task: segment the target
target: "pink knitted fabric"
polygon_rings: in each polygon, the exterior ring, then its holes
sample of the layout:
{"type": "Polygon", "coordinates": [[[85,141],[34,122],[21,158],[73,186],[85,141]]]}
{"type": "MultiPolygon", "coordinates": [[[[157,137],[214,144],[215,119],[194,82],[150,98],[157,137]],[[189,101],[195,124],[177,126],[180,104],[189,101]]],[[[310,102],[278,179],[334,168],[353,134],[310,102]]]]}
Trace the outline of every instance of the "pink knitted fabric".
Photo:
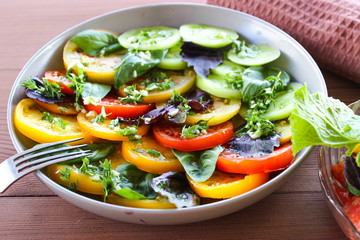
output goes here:
{"type": "Polygon", "coordinates": [[[206,3],[230,8],[238,10],[260,18],[271,23],[286,32],[290,35],[306,48],[320,66],[325,68],[360,84],[360,0],[208,0],[206,3]]]}

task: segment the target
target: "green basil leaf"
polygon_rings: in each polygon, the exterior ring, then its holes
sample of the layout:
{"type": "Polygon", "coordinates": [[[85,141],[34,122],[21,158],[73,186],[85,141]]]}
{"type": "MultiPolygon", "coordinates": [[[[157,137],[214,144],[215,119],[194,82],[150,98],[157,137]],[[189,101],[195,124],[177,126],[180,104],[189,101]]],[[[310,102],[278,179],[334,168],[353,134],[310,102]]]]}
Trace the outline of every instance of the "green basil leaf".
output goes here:
{"type": "Polygon", "coordinates": [[[245,70],[242,76],[243,80],[243,85],[241,90],[243,97],[243,101],[248,103],[251,99],[256,97],[258,93],[262,90],[271,86],[270,82],[265,80],[266,76],[265,75],[264,67],[250,67],[245,70]]]}
{"type": "Polygon", "coordinates": [[[217,146],[208,150],[197,152],[184,152],[177,150],[173,149],[173,152],[183,166],[186,172],[194,181],[199,182],[203,182],[210,178],[214,171],[215,171],[217,159],[220,154],[225,148],[221,146],[217,146]]]}
{"type": "Polygon", "coordinates": [[[131,52],[133,51],[127,52],[123,57],[123,59],[114,77],[114,86],[117,90],[121,88],[124,84],[133,79],[145,73],[156,65],[161,61],[162,61],[166,54],[169,49],[164,50],[142,51],[131,52]]]}
{"type": "Polygon", "coordinates": [[[83,86],[81,92],[81,96],[83,99],[89,97],[97,98],[101,99],[105,97],[110,91],[111,89],[111,85],[108,85],[96,83],[86,82],[83,86]]]}
{"type": "Polygon", "coordinates": [[[290,76],[283,70],[279,68],[275,67],[266,67],[261,66],[257,67],[250,67],[245,70],[242,75],[243,84],[241,90],[243,97],[243,102],[248,102],[252,99],[256,97],[262,90],[267,88],[271,86],[271,82],[267,80],[267,78],[276,77],[280,74],[279,78],[280,78],[281,82],[283,83],[276,88],[276,92],[282,91],[286,89],[290,82],[290,76]]]}
{"type": "Polygon", "coordinates": [[[171,172],[167,172],[153,179],[152,184],[153,189],[161,195],[167,198],[170,202],[174,204],[179,208],[190,207],[195,206],[200,204],[200,198],[194,193],[189,184],[184,174],[182,173],[171,172]]]}
{"type": "Polygon", "coordinates": [[[127,188],[123,188],[123,189],[112,191],[117,194],[118,194],[118,195],[128,199],[144,199],[148,198],[143,195],[137,192],[127,188]]]}
{"type": "Polygon", "coordinates": [[[352,110],[340,101],[319,93],[312,94],[304,87],[303,87],[295,92],[294,104],[295,108],[289,118],[292,133],[293,153],[294,155],[302,149],[309,146],[322,145],[337,148],[345,146],[349,149],[346,155],[350,156],[356,145],[360,142],[360,116],[354,114],[352,110]]]}
{"type": "Polygon", "coordinates": [[[76,44],[76,45],[86,53],[92,56],[98,56],[102,55],[104,56],[122,49],[122,48],[118,41],[117,36],[108,32],[97,30],[89,29],[91,30],[86,30],[79,33],[70,39],[76,44]]]}
{"type": "MultiPolygon", "coordinates": [[[[113,143],[96,143],[92,144],[88,144],[87,146],[81,148],[81,149],[86,150],[91,150],[91,155],[87,156],[87,158],[89,161],[89,163],[94,162],[96,162],[104,159],[110,155],[114,150],[115,148],[115,144],[113,143]]],[[[82,158],[77,158],[75,159],[74,159],[59,163],[59,164],[63,165],[68,165],[81,164],[82,162],[82,158]]]]}
{"type": "Polygon", "coordinates": [[[151,186],[152,181],[154,177],[158,176],[158,175],[146,172],[138,169],[135,165],[129,163],[125,163],[118,166],[115,170],[119,173],[118,178],[119,182],[117,184],[117,188],[116,193],[121,194],[125,194],[120,196],[126,197],[132,199],[138,199],[141,195],[147,198],[154,198],[158,195],[151,186]],[[131,193],[132,190],[138,194],[131,193]],[[130,189],[128,190],[122,190],[124,189],[130,189]]]}

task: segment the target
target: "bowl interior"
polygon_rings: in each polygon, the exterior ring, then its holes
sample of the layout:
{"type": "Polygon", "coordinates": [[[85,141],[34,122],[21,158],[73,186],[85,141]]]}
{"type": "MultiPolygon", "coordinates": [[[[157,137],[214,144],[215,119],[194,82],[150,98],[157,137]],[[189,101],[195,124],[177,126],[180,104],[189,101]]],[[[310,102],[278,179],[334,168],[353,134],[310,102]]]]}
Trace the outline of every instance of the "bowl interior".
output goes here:
{"type": "MultiPolygon", "coordinates": [[[[13,123],[13,115],[16,104],[25,97],[21,82],[29,76],[43,76],[44,72],[50,69],[56,69],[63,68],[62,51],[64,44],[74,35],[83,30],[91,28],[101,28],[120,33],[130,29],[146,26],[159,25],[178,27],[183,24],[192,23],[204,24],[231,29],[239,33],[242,38],[254,43],[266,43],[279,49],[282,53],[281,57],[270,65],[282,67],[290,74],[293,80],[305,84],[311,92],[321,92],[327,95],[326,85],[320,70],[312,58],[303,47],[283,31],[264,21],[244,13],[224,8],[207,5],[173,3],[175,4],[161,4],[136,7],[112,12],[86,21],[62,33],[48,43],[35,54],[24,67],[18,76],[13,86],[8,103],[8,125],[12,141],[18,152],[35,145],[33,141],[25,137],[16,130],[13,123]]],[[[220,216],[230,213],[245,207],[259,200],[274,191],[284,180],[302,161],[311,149],[307,148],[300,152],[291,166],[267,183],[252,191],[237,197],[189,209],[167,210],[135,209],[102,203],[71,192],[54,183],[39,171],[38,176],[51,190],[72,203],[97,214],[116,219],[131,222],[157,224],[174,224],[198,221],[220,216]],[[123,214],[129,211],[137,214],[123,214]]]]}

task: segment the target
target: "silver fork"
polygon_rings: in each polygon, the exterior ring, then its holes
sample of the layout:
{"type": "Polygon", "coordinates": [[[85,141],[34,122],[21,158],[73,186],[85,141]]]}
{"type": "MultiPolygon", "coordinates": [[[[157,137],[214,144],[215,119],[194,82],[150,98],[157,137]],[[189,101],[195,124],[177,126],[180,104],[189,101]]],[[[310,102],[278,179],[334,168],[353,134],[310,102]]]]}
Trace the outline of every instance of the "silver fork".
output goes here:
{"type": "Polygon", "coordinates": [[[85,157],[91,154],[89,150],[82,150],[71,152],[63,152],[70,150],[86,146],[87,144],[76,145],[74,146],[69,146],[48,150],[46,148],[83,139],[83,138],[74,139],[57,142],[38,145],[32,148],[16,154],[7,159],[0,164],[0,193],[4,192],[9,186],[20,178],[27,174],[31,172],[45,167],[52,164],[81,157],[85,157]],[[36,153],[36,151],[44,149],[46,150],[36,153]],[[54,154],[56,155],[44,156],[49,154],[54,154]]]}

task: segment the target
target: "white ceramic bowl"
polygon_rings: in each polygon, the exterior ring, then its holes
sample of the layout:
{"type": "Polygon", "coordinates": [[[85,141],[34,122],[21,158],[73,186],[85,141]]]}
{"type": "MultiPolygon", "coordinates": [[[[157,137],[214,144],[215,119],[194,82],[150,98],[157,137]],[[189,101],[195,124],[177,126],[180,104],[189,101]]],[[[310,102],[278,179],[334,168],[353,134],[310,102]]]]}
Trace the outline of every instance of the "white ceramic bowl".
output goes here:
{"type": "MultiPolygon", "coordinates": [[[[131,29],[145,26],[162,25],[177,27],[183,24],[192,23],[204,24],[231,29],[240,33],[241,37],[253,43],[266,43],[281,50],[282,56],[271,65],[283,67],[297,82],[306,83],[311,92],[322,92],[327,95],[326,85],[320,70],[312,58],[303,47],[287,34],[269,23],[244,13],[224,8],[207,5],[174,3],[173,4],[150,5],[126,9],[113,12],[88,20],[64,32],[49,42],[32,57],[19,74],[12,89],[8,105],[8,125],[12,141],[17,151],[21,151],[36,144],[34,142],[20,134],[15,128],[13,122],[13,115],[16,104],[25,97],[23,87],[19,86],[26,77],[38,75],[42,76],[46,70],[63,68],[62,55],[63,46],[70,37],[83,30],[91,28],[101,28],[111,30],[118,33],[131,29]]],[[[138,209],[113,205],[94,200],[72,192],[62,187],[51,180],[41,172],[37,172],[38,177],[54,192],[63,198],[77,206],[86,210],[102,216],[118,220],[135,223],[156,224],[180,224],[201,221],[225,215],[237,211],[254,203],[271,193],[283,183],[288,175],[296,168],[312,149],[308,148],[300,152],[292,165],[265,184],[245,194],[233,198],[191,208],[168,210],[138,209]]]]}

